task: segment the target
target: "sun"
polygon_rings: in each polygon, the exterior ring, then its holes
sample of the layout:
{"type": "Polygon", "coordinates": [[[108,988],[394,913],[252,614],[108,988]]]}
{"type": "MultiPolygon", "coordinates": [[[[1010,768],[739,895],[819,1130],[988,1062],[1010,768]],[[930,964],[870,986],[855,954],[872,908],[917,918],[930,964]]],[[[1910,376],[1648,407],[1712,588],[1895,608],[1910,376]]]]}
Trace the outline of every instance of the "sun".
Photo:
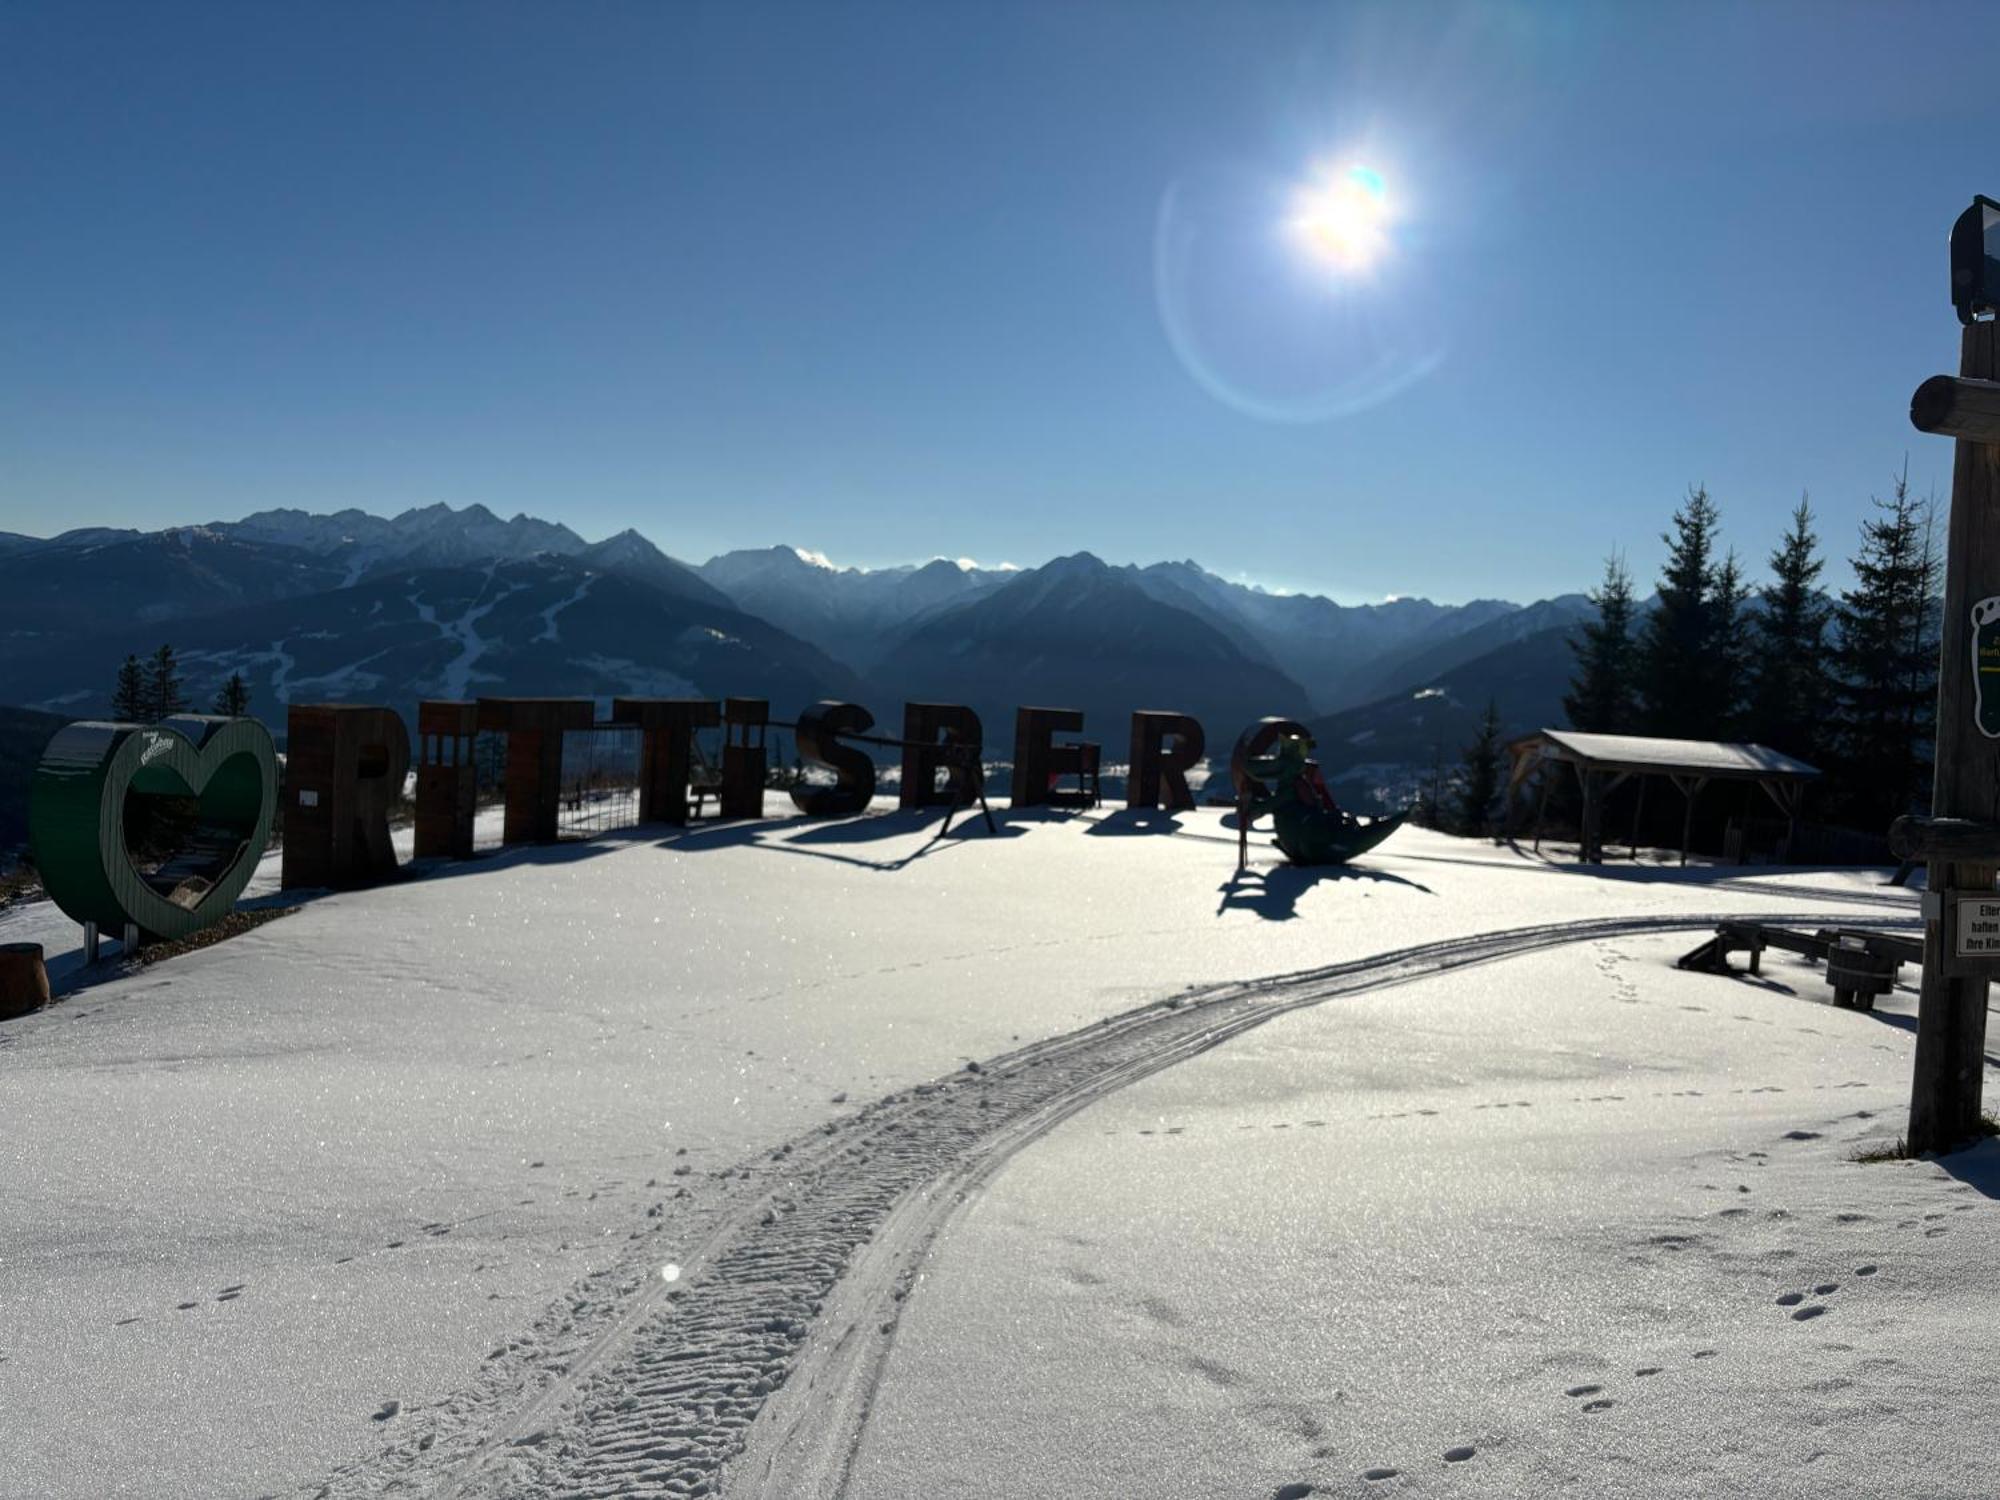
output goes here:
{"type": "Polygon", "coordinates": [[[1392,206],[1381,174],[1363,165],[1351,164],[1333,170],[1300,187],[1294,195],[1289,226],[1296,242],[1310,259],[1341,274],[1356,275],[1377,266],[1388,250],[1392,206]]]}

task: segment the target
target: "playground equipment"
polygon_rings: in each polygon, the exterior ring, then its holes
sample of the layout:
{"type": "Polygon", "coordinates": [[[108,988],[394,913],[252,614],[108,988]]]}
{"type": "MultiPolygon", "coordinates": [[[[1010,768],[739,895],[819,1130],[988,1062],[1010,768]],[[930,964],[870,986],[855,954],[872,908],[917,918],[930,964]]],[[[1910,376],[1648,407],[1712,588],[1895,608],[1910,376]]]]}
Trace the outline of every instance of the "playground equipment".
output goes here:
{"type": "Polygon", "coordinates": [[[1406,820],[1406,811],[1367,820],[1340,810],[1308,753],[1313,743],[1300,726],[1267,719],[1263,727],[1271,732],[1246,734],[1246,743],[1262,738],[1269,747],[1262,755],[1251,750],[1241,758],[1246,774],[1238,782],[1239,870],[1247,864],[1248,831],[1255,818],[1270,815],[1276,843],[1291,863],[1305,867],[1346,863],[1380,844],[1406,820]]]}

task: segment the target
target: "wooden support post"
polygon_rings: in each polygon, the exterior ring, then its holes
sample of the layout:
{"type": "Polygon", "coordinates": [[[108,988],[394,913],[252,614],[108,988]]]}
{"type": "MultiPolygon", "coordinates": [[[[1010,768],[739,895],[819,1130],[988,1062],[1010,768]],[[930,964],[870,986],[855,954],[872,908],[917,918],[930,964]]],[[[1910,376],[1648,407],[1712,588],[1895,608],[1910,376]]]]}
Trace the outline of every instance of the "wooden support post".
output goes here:
{"type": "Polygon", "coordinates": [[[1642,776],[1639,782],[1632,823],[1630,843],[1630,857],[1636,863],[1645,796],[1648,779],[1642,776]]]}
{"type": "Polygon", "coordinates": [[[1512,744],[1508,747],[1510,759],[1503,818],[1505,832],[1511,837],[1518,835],[1521,792],[1541,761],[1534,742],[1512,744]]]}
{"type": "Polygon", "coordinates": [[[1795,839],[1797,817],[1803,794],[1803,782],[1775,782],[1769,779],[1760,779],[1757,783],[1777,806],[1786,823],[1783,864],[1791,861],[1791,849],[1795,839]]]}
{"type": "Polygon", "coordinates": [[[1583,801],[1580,858],[1583,863],[1599,863],[1602,857],[1601,832],[1602,808],[1604,796],[1604,773],[1579,767],[1579,774],[1582,780],[1583,801]]]}
{"type": "Polygon", "coordinates": [[[1538,854],[1543,830],[1545,812],[1553,778],[1546,770],[1541,778],[1537,800],[1533,836],[1533,851],[1538,854]]]}
{"type": "Polygon", "coordinates": [[[1708,778],[1696,775],[1685,777],[1675,774],[1670,778],[1684,797],[1683,834],[1680,851],[1680,866],[1685,869],[1691,844],[1692,819],[1696,800],[1707,783],[1708,778]]]}
{"type": "MultiPolygon", "coordinates": [[[[1965,435],[1956,442],[1946,553],[1932,816],[2000,822],[2000,741],[1980,733],[1975,685],[1984,683],[1971,613],[1980,600],[2000,594],[2000,447],[1965,435]]],[[[1988,980],[1947,975],[1939,904],[1934,901],[1926,926],[1908,1139],[1912,1153],[1948,1150],[1972,1138],[1980,1120],[1988,980]]],[[[2000,377],[2000,324],[1985,321],[1962,328],[1961,377],[1989,383],[2000,377]]],[[[1992,891],[1997,865],[1991,860],[1931,858],[1927,868],[1930,892],[1992,891]]],[[[1988,435],[2000,442],[2000,427],[1988,435]]]]}

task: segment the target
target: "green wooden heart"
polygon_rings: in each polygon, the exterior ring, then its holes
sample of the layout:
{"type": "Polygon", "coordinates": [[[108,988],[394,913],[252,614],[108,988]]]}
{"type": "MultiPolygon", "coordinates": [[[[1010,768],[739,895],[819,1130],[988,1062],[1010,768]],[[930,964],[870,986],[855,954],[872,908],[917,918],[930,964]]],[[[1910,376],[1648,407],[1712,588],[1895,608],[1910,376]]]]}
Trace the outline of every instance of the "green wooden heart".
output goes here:
{"type": "Polygon", "coordinates": [[[30,796],[30,849],[48,895],[71,919],[115,930],[133,922],[150,939],[175,939],[208,925],[231,911],[267,844],[276,806],[277,766],[270,734],[256,719],[181,715],[152,726],[87,721],[71,724],[53,736],[37,769],[30,796]],[[127,811],[132,797],[189,797],[199,799],[199,812],[177,848],[147,871],[134,862],[127,840],[127,811]]]}

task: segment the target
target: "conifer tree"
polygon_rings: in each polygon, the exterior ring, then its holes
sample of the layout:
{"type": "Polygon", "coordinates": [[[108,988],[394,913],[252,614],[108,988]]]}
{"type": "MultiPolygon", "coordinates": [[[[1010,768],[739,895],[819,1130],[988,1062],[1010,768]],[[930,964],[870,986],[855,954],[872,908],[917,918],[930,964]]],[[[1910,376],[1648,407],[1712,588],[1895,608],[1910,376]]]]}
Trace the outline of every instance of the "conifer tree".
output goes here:
{"type": "Polygon", "coordinates": [[[145,669],[135,654],[128,654],[118,673],[111,704],[113,717],[120,722],[136,723],[146,721],[150,716],[150,694],[145,669]]]}
{"type": "Polygon", "coordinates": [[[1429,767],[1418,787],[1418,795],[1411,814],[1411,821],[1418,826],[1431,829],[1441,829],[1444,825],[1444,792],[1446,777],[1441,747],[1435,744],[1431,748],[1429,767]]]}
{"type": "Polygon", "coordinates": [[[1501,724],[1496,702],[1490,698],[1475,738],[1464,749],[1456,812],[1459,831],[1479,837],[1490,830],[1493,806],[1500,791],[1501,724]]]}
{"type": "Polygon", "coordinates": [[[1792,525],[1769,560],[1773,583],[1764,592],[1754,623],[1745,730],[1753,741],[1817,765],[1827,750],[1832,675],[1827,636],[1831,610],[1816,585],[1823,566],[1808,500],[1804,495],[1792,513],[1792,525]]]}
{"type": "Polygon", "coordinates": [[[184,687],[173,648],[168,644],[162,644],[153,655],[148,667],[147,684],[148,717],[156,721],[184,711],[188,706],[184,687]]]}
{"type": "Polygon", "coordinates": [[[1715,570],[1710,600],[1710,643],[1708,653],[1709,692],[1713,707],[1708,731],[1716,737],[1733,741],[1740,736],[1751,654],[1750,636],[1752,627],[1747,590],[1736,553],[1732,550],[1715,570]]]}
{"type": "Polygon", "coordinates": [[[1667,563],[1660,573],[1659,598],[1639,637],[1637,694],[1640,726],[1651,733],[1690,739],[1713,739],[1721,718],[1715,698],[1715,675],[1710,650],[1714,640],[1715,540],[1721,518],[1703,486],[1690,485],[1686,502],[1674,514],[1674,529],[1659,538],[1667,544],[1667,563]]]}
{"type": "Polygon", "coordinates": [[[1838,629],[1836,708],[1838,800],[1846,820],[1869,831],[1884,830],[1894,818],[1926,804],[1929,784],[1928,746],[1936,688],[1937,653],[1935,611],[1938,563],[1933,546],[1931,502],[1910,497],[1906,475],[1897,478],[1889,501],[1875,500],[1876,514],[1863,522],[1860,550],[1852,561],[1855,585],[1843,594],[1836,613],[1838,629]]]}
{"type": "Polygon", "coordinates": [[[1604,579],[1589,596],[1598,613],[1596,619],[1582,623],[1580,636],[1570,639],[1577,670],[1563,703],[1571,728],[1604,733],[1626,733],[1634,727],[1636,713],[1633,695],[1634,658],[1632,581],[1621,554],[1615,552],[1606,559],[1604,579]]]}
{"type": "Polygon", "coordinates": [[[233,672],[215,695],[211,711],[218,715],[240,717],[248,714],[251,694],[249,688],[240,672],[233,672]]]}

